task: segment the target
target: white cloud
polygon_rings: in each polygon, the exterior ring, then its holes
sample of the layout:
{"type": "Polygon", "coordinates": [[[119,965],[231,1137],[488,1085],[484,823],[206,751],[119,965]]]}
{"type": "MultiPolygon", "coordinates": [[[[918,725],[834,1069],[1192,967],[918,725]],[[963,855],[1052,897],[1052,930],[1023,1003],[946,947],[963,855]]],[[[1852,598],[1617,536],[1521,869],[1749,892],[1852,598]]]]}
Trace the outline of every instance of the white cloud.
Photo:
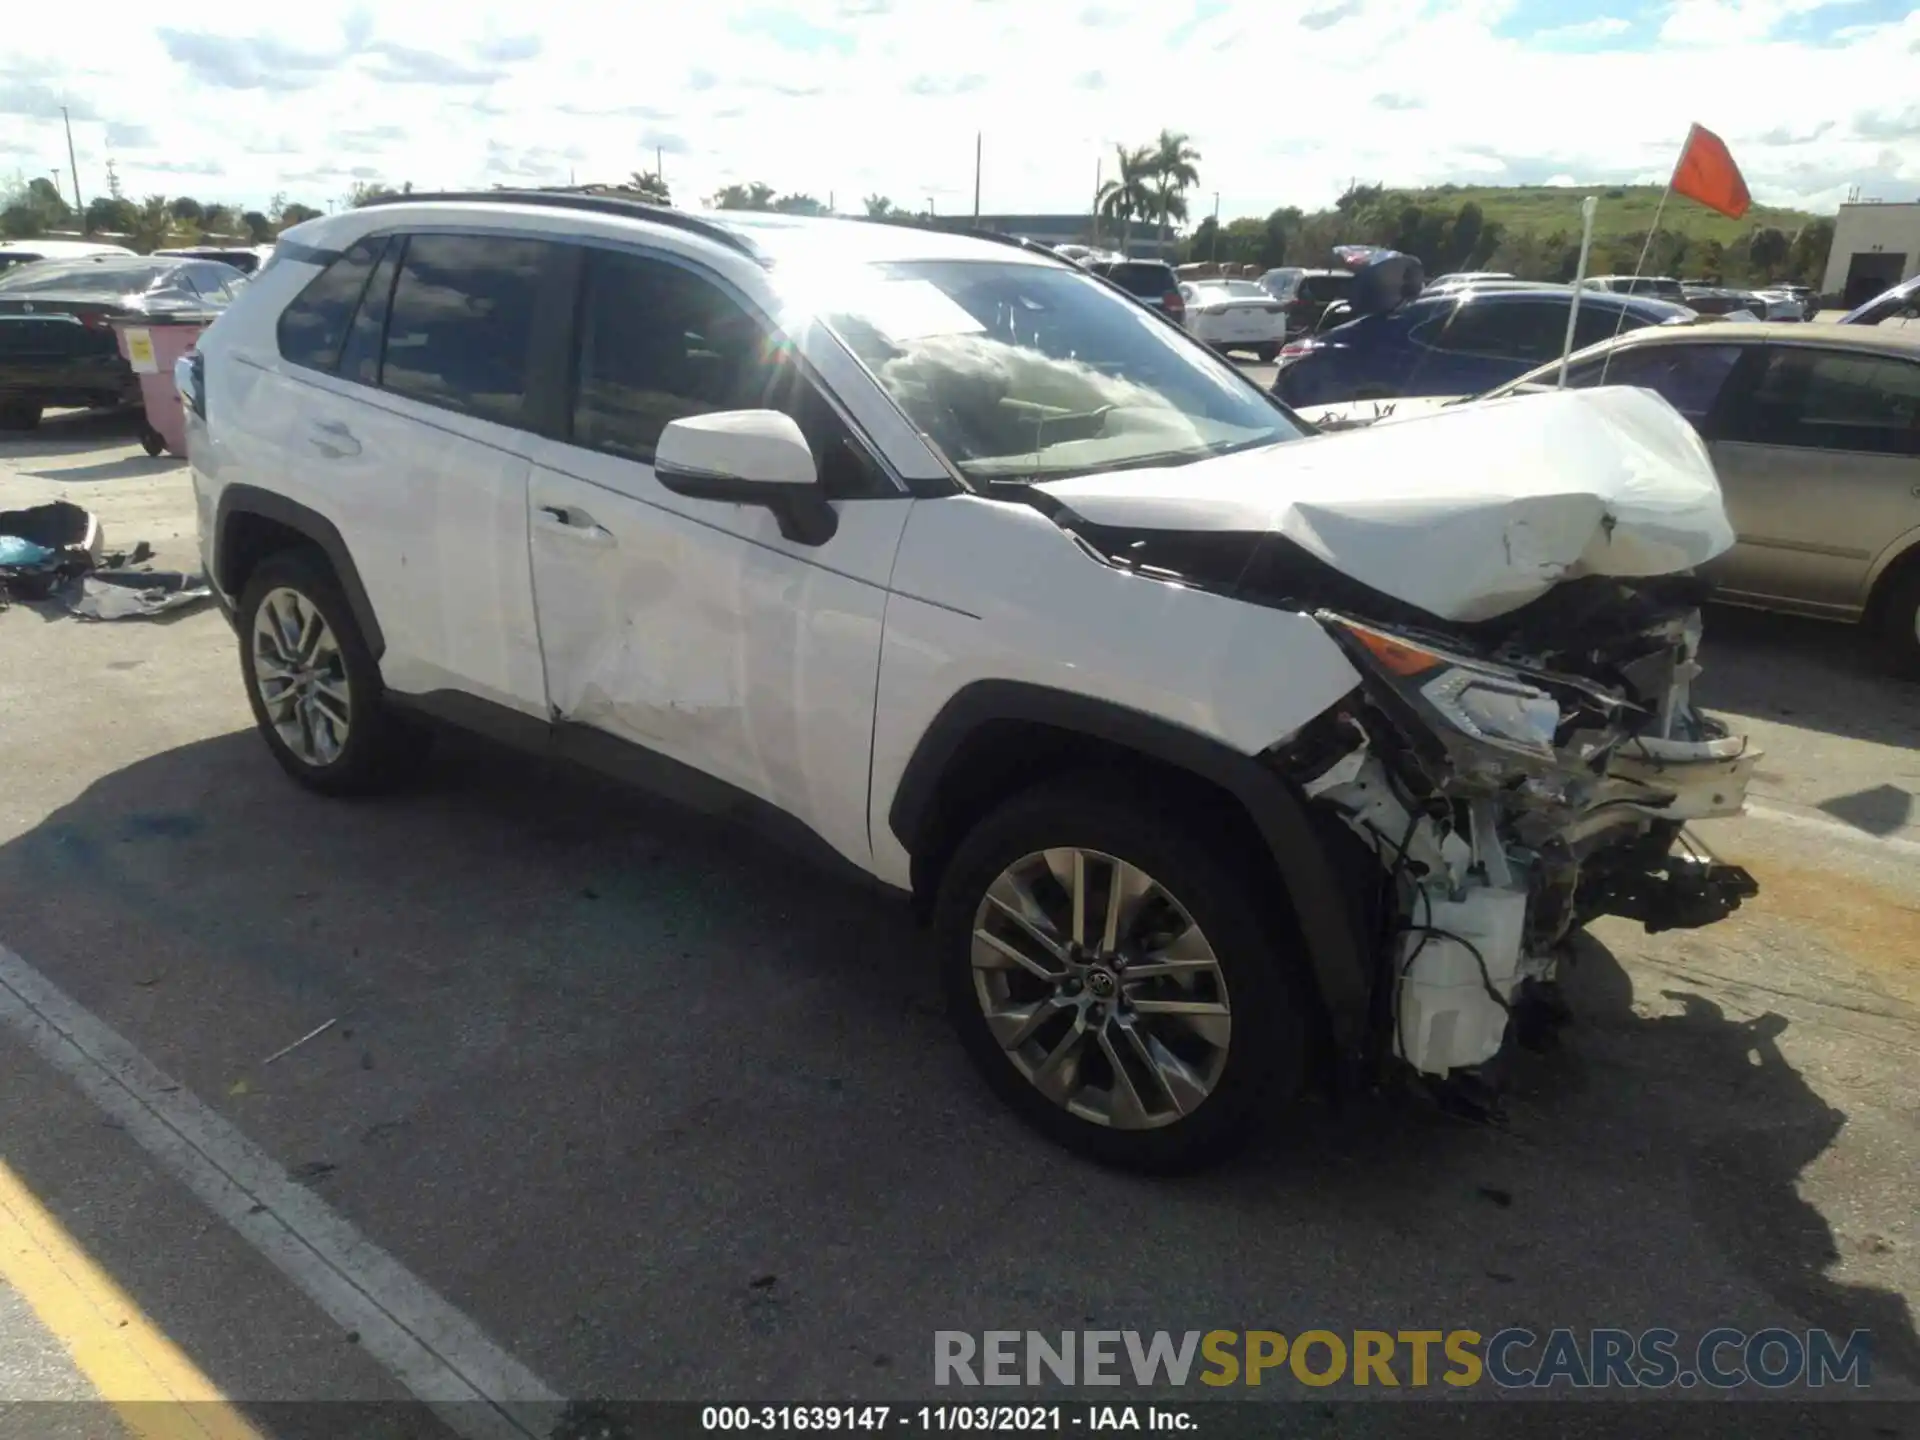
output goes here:
{"type": "Polygon", "coordinates": [[[1665,175],[1692,121],[1727,138],[1760,200],[1833,202],[1853,180],[1920,190],[1920,148],[1888,139],[1909,95],[1920,7],[1892,26],[1852,25],[1816,47],[1773,38],[1816,0],[1676,0],[1652,49],[1620,49],[1624,23],[1608,16],[1517,40],[1496,34],[1509,0],[1083,0],[1055,7],[988,0],[728,0],[676,8],[670,46],[652,12],[561,0],[538,7],[479,0],[457,10],[326,0],[250,12],[154,12],[129,0],[95,0],[85,47],[74,46],[71,16],[43,5],[9,16],[0,74],[0,153],[29,174],[67,164],[56,106],[69,105],[87,193],[102,189],[109,152],[133,195],[192,185],[203,198],[258,204],[280,189],[320,205],[345,193],[356,170],[427,189],[519,180],[613,179],[653,165],[656,144],[682,204],[738,179],[852,203],[876,190],[905,205],[971,208],[975,131],[984,133],[983,205],[991,212],[1081,209],[1117,143],[1142,143],[1163,126],[1187,132],[1203,154],[1200,214],[1218,189],[1224,216],[1327,203],[1353,178],[1389,183],[1611,181],[1665,175]]]}
{"type": "Polygon", "coordinates": [[[1612,38],[1627,33],[1632,27],[1630,22],[1620,17],[1602,16],[1591,20],[1554,27],[1536,33],[1529,38],[1532,43],[1567,45],[1585,44],[1612,38]]]}

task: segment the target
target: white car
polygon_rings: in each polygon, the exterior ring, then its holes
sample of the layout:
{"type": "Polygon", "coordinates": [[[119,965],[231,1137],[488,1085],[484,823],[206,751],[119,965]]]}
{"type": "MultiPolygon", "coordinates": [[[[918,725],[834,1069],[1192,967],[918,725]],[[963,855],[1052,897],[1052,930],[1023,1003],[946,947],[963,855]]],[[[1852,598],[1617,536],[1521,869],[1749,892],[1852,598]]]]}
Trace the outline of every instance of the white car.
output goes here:
{"type": "Polygon", "coordinates": [[[1522,1017],[1551,1010],[1554,970],[1576,930],[1598,913],[1637,915],[1651,927],[1708,924],[1754,892],[1746,873],[1674,847],[1685,821],[1740,810],[1753,754],[1688,702],[1700,636],[1691,568],[1732,542],[1710,464],[1684,420],[1637,390],[1562,395],[1349,437],[1312,438],[1251,382],[1167,321],[1057,256],[988,238],[828,219],[663,210],[603,196],[491,192],[377,203],[299,225],[180,367],[204,564],[239,635],[239,672],[265,744],[290,777],[320,793],[358,793],[403,781],[438,723],[469,727],[754,819],[912,902],[929,924],[954,1023],[989,1084],[1046,1134],[1112,1163],[1176,1169],[1217,1156],[1311,1079],[1351,1085],[1396,1068],[1472,1089],[1522,1017]]]}
{"type": "Polygon", "coordinates": [[[0,271],[19,265],[45,260],[73,260],[106,255],[131,256],[137,253],[127,247],[108,243],[46,239],[0,241],[0,271]]]}
{"type": "Polygon", "coordinates": [[[1221,351],[1238,350],[1253,352],[1262,362],[1272,361],[1287,338],[1287,306],[1255,281],[1239,279],[1206,279],[1181,284],[1180,291],[1186,302],[1186,327],[1199,341],[1221,351]]]}

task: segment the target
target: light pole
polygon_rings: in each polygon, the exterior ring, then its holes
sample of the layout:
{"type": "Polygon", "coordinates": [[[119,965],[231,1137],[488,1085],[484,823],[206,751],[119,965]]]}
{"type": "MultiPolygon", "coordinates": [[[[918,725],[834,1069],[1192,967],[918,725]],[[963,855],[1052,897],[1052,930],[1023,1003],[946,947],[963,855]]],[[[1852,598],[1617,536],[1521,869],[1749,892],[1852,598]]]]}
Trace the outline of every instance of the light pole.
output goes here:
{"type": "Polygon", "coordinates": [[[1211,244],[1212,252],[1211,260],[1214,265],[1218,266],[1219,235],[1220,192],[1214,192],[1213,223],[1213,231],[1211,244]]]}
{"type": "Polygon", "coordinates": [[[86,233],[85,206],[81,193],[70,120],[67,107],[63,105],[61,109],[69,153],[70,173],[75,195],[75,207],[79,217],[82,233],[86,233]]]}

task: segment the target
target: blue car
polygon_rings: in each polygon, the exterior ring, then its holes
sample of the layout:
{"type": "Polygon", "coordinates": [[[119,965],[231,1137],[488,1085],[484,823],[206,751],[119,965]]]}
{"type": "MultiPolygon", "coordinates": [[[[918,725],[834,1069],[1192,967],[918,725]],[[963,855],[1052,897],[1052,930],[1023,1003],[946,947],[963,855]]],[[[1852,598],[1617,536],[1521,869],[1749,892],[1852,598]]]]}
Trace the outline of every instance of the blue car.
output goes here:
{"type": "MultiPolygon", "coordinates": [[[[1480,394],[1556,358],[1562,353],[1573,292],[1569,286],[1542,285],[1538,288],[1479,290],[1471,287],[1398,301],[1284,348],[1272,394],[1292,407],[1398,397],[1480,394]]],[[[1702,318],[1688,307],[1642,296],[1583,289],[1573,343],[1576,351],[1616,334],[1649,325],[1692,322],[1702,318]]]]}

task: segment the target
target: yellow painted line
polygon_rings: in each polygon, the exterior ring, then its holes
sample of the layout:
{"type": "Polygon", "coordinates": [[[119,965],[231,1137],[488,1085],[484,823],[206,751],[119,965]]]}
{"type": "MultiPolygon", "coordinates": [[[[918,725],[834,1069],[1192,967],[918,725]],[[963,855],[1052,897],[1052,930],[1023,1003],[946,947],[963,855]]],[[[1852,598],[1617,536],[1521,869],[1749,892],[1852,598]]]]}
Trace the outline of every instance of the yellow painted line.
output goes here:
{"type": "Polygon", "coordinates": [[[155,1326],[4,1162],[0,1159],[0,1277],[22,1296],[39,1320],[67,1350],[78,1369],[117,1413],[129,1434],[139,1440],[260,1440],[260,1435],[180,1349],[155,1326]]]}

